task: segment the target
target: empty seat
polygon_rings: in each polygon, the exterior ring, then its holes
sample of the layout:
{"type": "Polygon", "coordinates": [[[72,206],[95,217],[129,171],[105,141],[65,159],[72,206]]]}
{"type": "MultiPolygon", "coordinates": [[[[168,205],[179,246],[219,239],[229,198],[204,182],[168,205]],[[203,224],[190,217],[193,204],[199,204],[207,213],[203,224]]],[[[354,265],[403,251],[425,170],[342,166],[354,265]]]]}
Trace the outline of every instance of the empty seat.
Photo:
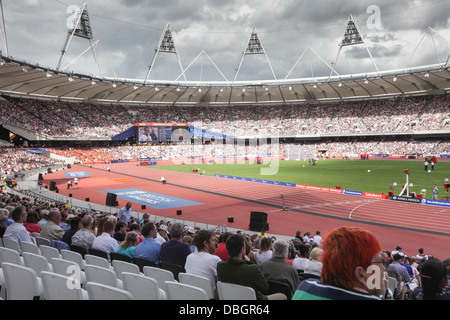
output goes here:
{"type": "Polygon", "coordinates": [[[174,279],[178,281],[179,280],[178,277],[179,273],[184,272],[185,272],[185,270],[183,266],[175,264],[162,261],[161,261],[159,265],[160,268],[171,271],[173,273],[174,277],[174,279]]]}
{"type": "Polygon", "coordinates": [[[2,262],[1,266],[2,266],[6,287],[6,292],[7,300],[39,300],[43,294],[43,290],[41,280],[33,269],[27,267],[5,262],[2,262]]]}
{"type": "Polygon", "coordinates": [[[396,291],[398,284],[398,280],[393,277],[388,277],[388,287],[391,291],[394,296],[395,297],[398,292],[396,292],[396,291]]]}
{"type": "Polygon", "coordinates": [[[41,255],[45,256],[50,263],[52,258],[61,258],[61,255],[57,249],[50,246],[45,245],[41,245],[39,248],[41,255]]]}
{"type": "Polygon", "coordinates": [[[205,277],[204,277],[197,275],[185,273],[179,273],[179,282],[182,283],[201,288],[206,292],[209,299],[214,299],[214,289],[211,280],[205,277]]]}
{"type": "Polygon", "coordinates": [[[19,241],[15,240],[16,239],[7,238],[3,238],[3,243],[5,248],[8,248],[16,251],[19,253],[21,253],[22,250],[20,245],[19,241]]]}
{"type": "Polygon", "coordinates": [[[123,271],[122,276],[124,289],[130,292],[133,296],[135,300],[165,300],[165,292],[160,289],[158,283],[155,279],[139,274],[124,272],[123,271]]]}
{"type": "Polygon", "coordinates": [[[6,285],[4,279],[3,270],[1,268],[1,260],[0,263],[0,298],[5,299],[6,297],[6,285]]]}
{"type": "Polygon", "coordinates": [[[123,283],[117,276],[114,270],[108,268],[104,268],[92,265],[85,265],[85,269],[86,279],[87,282],[92,282],[101,283],[110,286],[118,288],[123,289],[123,283]]]}
{"type": "Polygon", "coordinates": [[[85,264],[95,265],[98,266],[106,268],[112,268],[112,267],[108,260],[102,257],[94,255],[88,254],[86,255],[85,256],[85,264]]]}
{"type": "Polygon", "coordinates": [[[27,252],[36,254],[40,255],[41,253],[40,249],[39,248],[36,244],[28,242],[22,242],[24,241],[20,242],[20,247],[21,245],[22,252],[27,252]]]}
{"type": "Polygon", "coordinates": [[[201,288],[177,282],[167,281],[166,280],[165,284],[167,300],[209,300],[207,293],[201,288]]]}
{"type": "Polygon", "coordinates": [[[68,260],[74,262],[78,264],[83,271],[85,266],[85,261],[81,254],[77,252],[69,250],[64,249],[62,250],[61,251],[61,257],[66,260],[68,260]]]}
{"type": "Polygon", "coordinates": [[[52,272],[53,270],[51,263],[48,262],[47,258],[41,255],[33,254],[35,253],[24,252],[23,254],[24,264],[25,266],[30,268],[34,270],[39,277],[40,277],[41,272],[45,271],[52,272]]]}
{"type": "Polygon", "coordinates": [[[218,280],[217,284],[217,288],[219,297],[219,300],[256,300],[256,294],[253,288],[240,285],[222,282],[218,280]]]}
{"type": "Polygon", "coordinates": [[[62,275],[70,277],[72,282],[75,286],[79,283],[83,288],[86,283],[86,277],[85,273],[76,262],[71,261],[60,258],[52,258],[51,261],[53,272],[62,275]]]}
{"type": "Polygon", "coordinates": [[[172,272],[164,269],[161,269],[157,267],[145,266],[143,270],[144,275],[154,279],[157,280],[157,281],[159,285],[162,290],[165,290],[165,282],[168,281],[174,282],[175,280],[172,272]]]}
{"type": "Polygon", "coordinates": [[[18,265],[24,265],[23,257],[20,256],[19,252],[13,249],[2,247],[0,247],[0,262],[6,262],[18,265]]]}
{"type": "Polygon", "coordinates": [[[118,301],[132,300],[134,299],[132,294],[125,290],[98,283],[88,282],[86,286],[88,294],[90,300],[120,300],[118,301]]]}
{"type": "Polygon", "coordinates": [[[142,274],[139,269],[137,265],[130,262],[123,261],[119,260],[113,260],[112,262],[113,268],[118,278],[122,280],[123,281],[122,275],[124,272],[136,274],[142,274]]]}
{"type": "Polygon", "coordinates": [[[48,239],[47,239],[39,236],[35,238],[36,240],[36,244],[40,247],[42,245],[52,246],[51,245],[51,241],[48,239]]]}
{"type": "Polygon", "coordinates": [[[87,291],[76,285],[72,283],[70,277],[51,272],[43,271],[41,275],[44,297],[47,300],[66,300],[70,301],[79,300],[88,300],[88,295],[87,291]]]}

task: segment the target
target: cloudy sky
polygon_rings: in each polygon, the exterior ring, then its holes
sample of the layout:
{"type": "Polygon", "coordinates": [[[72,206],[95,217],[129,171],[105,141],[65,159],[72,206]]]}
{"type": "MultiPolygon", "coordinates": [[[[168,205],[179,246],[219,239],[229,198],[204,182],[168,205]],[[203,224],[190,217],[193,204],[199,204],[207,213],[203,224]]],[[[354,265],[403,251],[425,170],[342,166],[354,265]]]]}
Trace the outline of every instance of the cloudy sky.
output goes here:
{"type": "MultiPolygon", "coordinates": [[[[154,57],[163,29],[169,24],[186,77],[188,81],[263,80],[328,76],[331,71],[329,66],[336,60],[339,47],[351,13],[375,62],[373,63],[364,45],[343,47],[335,68],[338,74],[362,73],[376,71],[375,66],[380,70],[386,70],[445,62],[450,54],[450,0],[426,0],[404,1],[372,0],[368,1],[290,0],[249,0],[245,1],[201,0],[97,0],[87,2],[88,11],[95,41],[99,41],[96,48],[99,58],[101,75],[111,77],[142,79],[146,77],[148,68],[154,57]],[[254,27],[265,50],[265,55],[243,55],[254,27]]],[[[3,4],[9,53],[14,58],[40,64],[45,67],[56,68],[68,33],[67,25],[74,13],[74,6],[82,6],[87,1],[69,0],[4,0],[3,4]]],[[[66,70],[99,76],[91,50],[79,57],[89,46],[89,42],[81,38],[74,38],[62,64],[62,69],[78,57],[66,70]]],[[[183,80],[182,72],[175,54],[158,53],[149,77],[150,80],[183,80]]]]}

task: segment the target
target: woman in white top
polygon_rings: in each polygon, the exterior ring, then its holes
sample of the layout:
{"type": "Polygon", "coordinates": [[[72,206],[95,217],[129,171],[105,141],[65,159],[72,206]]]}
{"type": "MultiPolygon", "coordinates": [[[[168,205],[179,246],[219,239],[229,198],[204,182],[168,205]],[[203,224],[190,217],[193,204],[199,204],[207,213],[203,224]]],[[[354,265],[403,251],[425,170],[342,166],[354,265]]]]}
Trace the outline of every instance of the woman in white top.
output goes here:
{"type": "Polygon", "coordinates": [[[321,257],[323,250],[318,247],[315,247],[311,252],[310,254],[309,261],[306,262],[304,272],[306,274],[310,274],[318,276],[322,275],[321,274],[322,266],[321,257]]]}
{"type": "Polygon", "coordinates": [[[272,248],[272,240],[267,237],[263,237],[265,238],[261,238],[260,246],[259,250],[255,253],[255,257],[257,265],[259,266],[263,262],[272,258],[273,253],[272,248]]]}
{"type": "Polygon", "coordinates": [[[304,243],[300,243],[297,248],[298,254],[299,256],[294,259],[293,262],[292,266],[296,269],[302,271],[306,270],[305,269],[306,262],[308,262],[311,249],[311,245],[304,243]]]}

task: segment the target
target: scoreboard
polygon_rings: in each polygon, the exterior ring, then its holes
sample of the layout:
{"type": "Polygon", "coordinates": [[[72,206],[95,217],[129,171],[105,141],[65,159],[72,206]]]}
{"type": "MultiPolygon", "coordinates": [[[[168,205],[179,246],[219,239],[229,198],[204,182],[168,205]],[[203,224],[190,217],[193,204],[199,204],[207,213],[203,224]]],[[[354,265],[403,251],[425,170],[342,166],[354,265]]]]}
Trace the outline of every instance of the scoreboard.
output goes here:
{"type": "Polygon", "coordinates": [[[142,142],[146,142],[154,144],[172,142],[190,142],[191,137],[190,134],[190,127],[188,123],[135,123],[137,141],[142,142]]]}

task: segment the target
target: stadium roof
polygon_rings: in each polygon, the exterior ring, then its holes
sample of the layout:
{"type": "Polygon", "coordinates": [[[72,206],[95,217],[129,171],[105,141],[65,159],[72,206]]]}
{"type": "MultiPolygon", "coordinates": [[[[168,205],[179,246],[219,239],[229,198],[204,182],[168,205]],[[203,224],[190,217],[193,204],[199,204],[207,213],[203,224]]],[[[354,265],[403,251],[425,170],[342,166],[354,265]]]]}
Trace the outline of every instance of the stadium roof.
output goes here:
{"type": "Polygon", "coordinates": [[[280,104],[294,104],[317,101],[328,101],[379,98],[402,95],[433,94],[447,93],[450,89],[450,72],[447,64],[435,65],[363,74],[344,75],[318,78],[314,78],[256,81],[228,81],[206,82],[180,81],[149,81],[129,79],[105,78],[96,78],[88,75],[68,73],[42,68],[38,65],[31,64],[2,56],[0,64],[0,93],[3,94],[34,98],[103,103],[194,106],[201,105],[219,106],[223,105],[280,104]]]}

